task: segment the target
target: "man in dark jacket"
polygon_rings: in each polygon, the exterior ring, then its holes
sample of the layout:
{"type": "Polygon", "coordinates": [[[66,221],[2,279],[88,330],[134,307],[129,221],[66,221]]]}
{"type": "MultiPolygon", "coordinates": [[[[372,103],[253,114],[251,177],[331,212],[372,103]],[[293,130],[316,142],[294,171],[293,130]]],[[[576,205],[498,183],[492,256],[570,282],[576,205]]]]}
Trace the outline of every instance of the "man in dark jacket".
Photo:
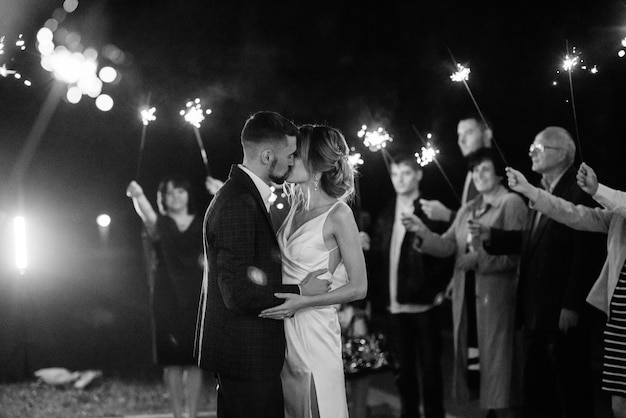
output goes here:
{"type": "Polygon", "coordinates": [[[396,365],[396,381],[400,396],[403,417],[419,417],[419,406],[422,401],[425,418],[445,417],[443,402],[443,385],[441,359],[442,348],[438,309],[444,291],[452,273],[452,260],[435,258],[418,252],[412,248],[414,234],[406,230],[401,222],[403,216],[415,214],[434,231],[440,233],[445,231],[447,224],[429,220],[423,212],[419,203],[420,194],[419,187],[423,172],[413,156],[401,155],[391,165],[391,178],[397,197],[379,214],[370,252],[370,298],[374,314],[382,314],[388,327],[389,341],[396,365]]]}
{"type": "MultiPolygon", "coordinates": [[[[590,307],[586,305],[585,299],[602,265],[604,244],[603,237],[599,234],[576,231],[532,210],[524,233],[491,230],[490,239],[483,245],[488,252],[498,254],[521,251],[518,299],[518,320],[524,328],[524,391],[525,415],[529,417],[594,417],[589,346],[589,333],[590,307]]],[[[548,127],[539,133],[530,147],[532,170],[542,176],[541,184],[547,192],[576,204],[597,205],[576,185],[576,172],[573,164],[576,148],[571,136],[564,128],[548,127]]]]}
{"type": "Polygon", "coordinates": [[[326,293],[328,282],[324,280],[309,280],[321,272],[310,273],[300,285],[282,285],[281,255],[269,211],[271,194],[270,181],[281,183],[288,175],[294,160],[297,129],[291,122],[275,112],[258,112],[249,118],[243,129],[241,137],[244,154],[243,164],[233,165],[228,179],[211,202],[204,219],[204,244],[206,260],[196,339],[196,353],[200,367],[215,373],[218,380],[218,417],[259,417],[274,418],[284,416],[284,406],[280,372],[284,363],[285,339],[283,322],[259,317],[261,310],[283,303],[273,295],[280,292],[308,295],[326,293]]]}

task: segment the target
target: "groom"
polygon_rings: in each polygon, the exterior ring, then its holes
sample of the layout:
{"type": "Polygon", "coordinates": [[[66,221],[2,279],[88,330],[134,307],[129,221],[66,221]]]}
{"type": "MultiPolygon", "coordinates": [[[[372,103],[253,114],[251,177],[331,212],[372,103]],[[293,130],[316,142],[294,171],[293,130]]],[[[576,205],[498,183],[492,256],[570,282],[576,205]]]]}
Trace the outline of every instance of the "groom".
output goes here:
{"type": "Polygon", "coordinates": [[[270,215],[270,181],[280,184],[286,179],[294,162],[298,130],[294,124],[276,112],[256,112],[246,122],[240,136],[244,154],[243,164],[233,165],[228,179],[212,201],[205,215],[204,226],[205,269],[197,330],[196,353],[200,367],[215,372],[218,382],[218,417],[244,417],[255,416],[272,418],[284,416],[283,398],[280,374],[285,354],[284,322],[259,318],[258,314],[263,310],[284,302],[273,295],[277,292],[298,293],[304,295],[327,293],[327,281],[314,278],[321,272],[310,273],[301,285],[282,285],[281,255],[270,215]]]}

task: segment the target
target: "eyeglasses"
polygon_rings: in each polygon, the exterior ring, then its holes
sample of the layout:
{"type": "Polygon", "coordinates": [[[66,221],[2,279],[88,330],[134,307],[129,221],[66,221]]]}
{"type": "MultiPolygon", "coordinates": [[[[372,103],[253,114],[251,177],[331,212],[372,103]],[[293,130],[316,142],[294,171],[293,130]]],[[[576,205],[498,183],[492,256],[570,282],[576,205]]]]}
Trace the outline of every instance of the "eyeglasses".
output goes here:
{"type": "Polygon", "coordinates": [[[559,147],[547,146],[539,143],[537,144],[534,143],[530,145],[529,151],[530,155],[536,151],[542,153],[544,153],[546,149],[553,149],[557,150],[562,149],[564,149],[559,147]]]}

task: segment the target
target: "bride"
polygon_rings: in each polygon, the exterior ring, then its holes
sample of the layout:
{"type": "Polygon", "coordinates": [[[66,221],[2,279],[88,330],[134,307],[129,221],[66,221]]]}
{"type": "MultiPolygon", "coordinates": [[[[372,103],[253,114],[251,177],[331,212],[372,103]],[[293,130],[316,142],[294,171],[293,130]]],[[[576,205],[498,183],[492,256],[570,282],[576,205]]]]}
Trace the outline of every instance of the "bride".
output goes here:
{"type": "Polygon", "coordinates": [[[357,226],[351,209],[344,201],[352,195],[354,188],[353,170],[348,161],[348,148],[344,137],[337,129],[318,125],[305,125],[300,128],[297,154],[292,171],[287,179],[291,208],[278,232],[278,239],[282,252],[283,284],[299,284],[310,271],[328,270],[317,278],[330,280],[331,292],[322,295],[312,296],[278,293],[277,297],[285,300],[284,304],[262,311],[261,317],[284,320],[287,345],[285,363],[281,373],[286,417],[348,417],[342,357],[341,333],[335,305],[365,298],[367,290],[366,268],[357,226]]]}

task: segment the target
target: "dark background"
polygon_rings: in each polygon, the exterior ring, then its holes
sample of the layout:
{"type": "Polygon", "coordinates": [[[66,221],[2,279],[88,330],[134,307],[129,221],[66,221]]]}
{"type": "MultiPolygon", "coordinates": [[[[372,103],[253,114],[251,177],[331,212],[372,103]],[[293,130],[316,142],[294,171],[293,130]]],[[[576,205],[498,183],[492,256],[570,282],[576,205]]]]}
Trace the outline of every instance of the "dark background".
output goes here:
{"type": "MultiPolygon", "coordinates": [[[[382,124],[394,138],[390,152],[406,149],[416,152],[421,145],[411,127],[433,134],[441,165],[460,193],[465,167],[456,143],[456,124],[461,117],[476,110],[465,87],[448,79],[454,68],[451,57],[471,68],[469,85],[483,113],[489,119],[508,163],[531,176],[527,149],[536,134],[550,124],[565,127],[576,137],[567,73],[557,74],[569,43],[581,52],[586,64],[600,68],[595,76],[577,67],[572,76],[582,155],[608,186],[626,187],[621,160],[626,148],[622,132],[626,107],[626,59],[616,55],[626,34],[626,5],[621,1],[514,3],[384,1],[371,4],[355,1],[214,1],[116,0],[84,1],[61,25],[80,34],[82,44],[100,50],[110,43],[124,51],[125,62],[113,66],[122,74],[118,84],[104,86],[116,103],[110,112],[100,112],[87,96],[76,105],[60,101],[19,186],[9,182],[14,166],[54,80],[40,67],[34,39],[36,32],[63,2],[36,0],[6,0],[0,3],[0,36],[5,35],[6,51],[0,62],[18,70],[34,84],[29,89],[12,78],[0,78],[0,204],[3,211],[0,322],[0,380],[20,375],[14,370],[50,366],[117,369],[148,364],[150,352],[147,284],[141,256],[140,222],[123,192],[137,170],[141,132],[138,110],[148,102],[157,108],[157,120],[147,127],[139,180],[153,204],[159,179],[175,171],[190,177],[204,205],[209,199],[202,186],[205,173],[191,127],[178,114],[188,100],[200,97],[204,107],[213,109],[200,129],[214,176],[226,180],[230,164],[242,161],[238,135],[246,118],[256,110],[276,110],[298,123],[326,123],[340,129],[365,160],[360,179],[362,208],[375,214],[393,193],[380,153],[365,150],[356,135],[362,123],[372,127],[382,124]],[[29,269],[24,277],[14,273],[11,217],[19,211],[26,215],[29,234],[29,269]],[[94,222],[98,213],[110,213],[112,221],[106,240],[94,222]],[[27,51],[9,47],[20,32],[25,36],[27,51]]],[[[433,163],[425,169],[424,192],[454,206],[454,195],[433,163]]],[[[100,65],[110,64],[101,55],[100,65]]]]}

